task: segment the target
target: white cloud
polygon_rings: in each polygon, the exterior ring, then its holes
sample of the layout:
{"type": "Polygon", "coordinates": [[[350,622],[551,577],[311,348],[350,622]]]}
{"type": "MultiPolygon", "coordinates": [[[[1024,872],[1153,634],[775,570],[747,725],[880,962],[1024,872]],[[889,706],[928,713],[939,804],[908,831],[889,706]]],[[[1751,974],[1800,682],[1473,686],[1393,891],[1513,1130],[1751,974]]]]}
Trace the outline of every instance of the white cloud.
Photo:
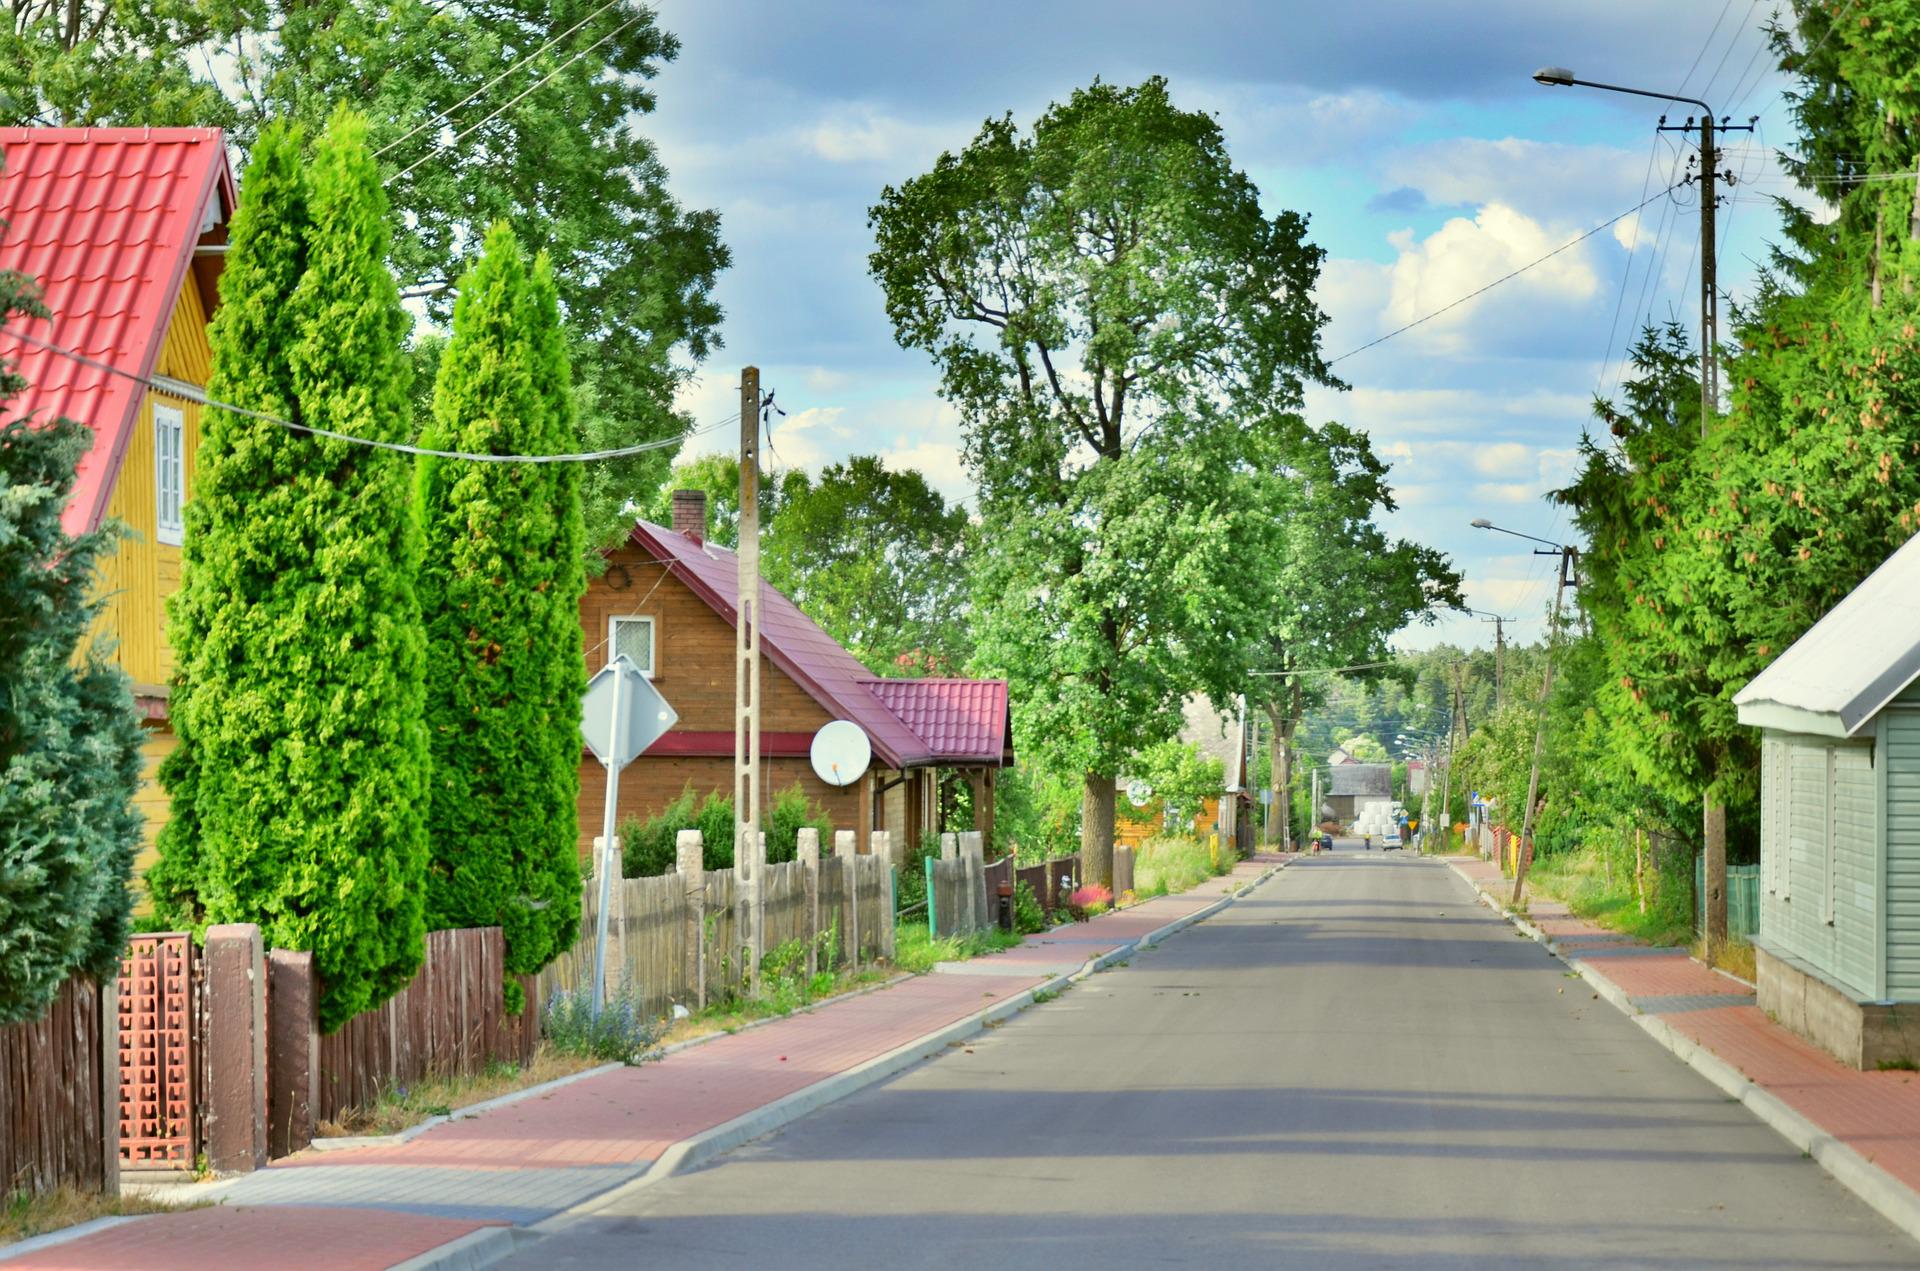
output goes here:
{"type": "MultiPolygon", "coordinates": [[[[1382,321],[1389,330],[1432,314],[1554,250],[1570,238],[1502,203],[1483,206],[1473,218],[1455,217],[1422,241],[1406,230],[1390,238],[1401,254],[1390,268],[1391,290],[1382,321]]],[[[1438,314],[1404,336],[1434,352],[1487,351],[1487,328],[1510,327],[1515,334],[1537,329],[1541,309],[1574,309],[1593,299],[1600,290],[1600,279],[1582,247],[1574,247],[1534,266],[1487,297],[1438,314]]]]}
{"type": "Polygon", "coordinates": [[[910,122],[886,113],[871,104],[856,103],[831,105],[825,118],[803,131],[804,142],[814,155],[831,163],[851,164],[862,163],[896,164],[903,160],[929,161],[944,149],[964,142],[964,132],[957,135],[954,126],[910,122]]]}
{"type": "Polygon", "coordinates": [[[1392,151],[1382,165],[1386,185],[1416,188],[1436,204],[1479,207],[1494,204],[1523,209],[1534,216],[1553,221],[1570,217],[1591,223],[1619,211],[1624,202],[1629,203],[1647,171],[1645,155],[1615,147],[1534,141],[1511,137],[1500,139],[1453,137],[1392,151]]]}
{"type": "Polygon", "coordinates": [[[893,447],[879,451],[884,466],[893,471],[919,471],[934,489],[950,502],[971,500],[977,490],[967,472],[960,447],[956,444],[923,438],[915,440],[900,436],[893,447]]]}
{"type": "Polygon", "coordinates": [[[1535,466],[1533,448],[1517,442],[1508,442],[1472,447],[1472,466],[1479,472],[1486,475],[1515,475],[1533,470],[1535,466]]]}

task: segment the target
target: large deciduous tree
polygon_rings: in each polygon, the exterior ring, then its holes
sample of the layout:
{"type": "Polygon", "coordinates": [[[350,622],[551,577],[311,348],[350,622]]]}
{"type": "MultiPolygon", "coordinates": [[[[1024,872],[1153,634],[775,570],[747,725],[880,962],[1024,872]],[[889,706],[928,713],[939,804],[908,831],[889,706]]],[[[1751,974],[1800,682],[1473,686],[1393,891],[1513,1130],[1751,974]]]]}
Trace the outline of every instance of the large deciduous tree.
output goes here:
{"type": "MultiPolygon", "coordinates": [[[[687,424],[672,408],[674,390],[716,343],[715,277],[728,263],[715,212],[684,209],[671,194],[659,155],[634,124],[656,104],[649,82],[679,48],[646,7],[602,0],[500,0],[455,4],[408,0],[157,0],[20,0],[0,44],[0,122],[66,125],[222,125],[244,152],[272,120],[299,121],[313,137],[342,102],[364,115],[399,223],[388,259],[405,292],[437,323],[449,321],[460,278],[494,220],[511,219],[528,250],[549,252],[571,334],[580,431],[594,450],[677,436],[687,424]]],[[[672,448],[594,466],[583,486],[591,535],[615,535],[624,501],[645,496],[666,472],[672,448]]]]}
{"type": "MultiPolygon", "coordinates": [[[[405,986],[422,959],[428,752],[424,722],[424,642],[415,584],[421,548],[411,506],[413,468],[405,456],[342,439],[305,434],[233,412],[210,408],[184,539],[182,587],[172,608],[177,671],[172,704],[185,757],[166,774],[177,812],[161,850],[183,856],[164,897],[207,922],[259,922],[269,946],[313,950],[322,985],[320,1023],[329,1031],[405,986]]],[[[387,266],[388,208],[360,119],[340,114],[307,162],[296,130],[276,127],[261,137],[236,216],[212,337],[214,398],[350,437],[396,443],[411,432],[402,338],[408,322],[387,266]]]]}
{"type": "MultiPolygon", "coordinates": [[[[122,952],[131,900],[127,884],[143,821],[131,803],[139,784],[141,731],[126,675],[106,661],[97,645],[82,649],[101,606],[94,564],[113,547],[111,529],[70,537],[61,525],[78,463],[92,439],[91,430],[73,421],[5,417],[5,402],[26,386],[11,365],[0,364],[0,1026],[39,1016],[71,973],[112,976],[122,952]]],[[[0,271],[0,322],[20,321],[41,311],[25,279],[0,271]]]]}
{"type": "MultiPolygon", "coordinates": [[[[499,925],[506,935],[507,1000],[516,1011],[523,1000],[514,975],[535,973],[570,943],[578,924],[577,808],[583,661],[579,605],[585,587],[578,465],[449,461],[423,458],[419,478],[419,514],[426,542],[419,589],[428,643],[427,724],[433,759],[428,827],[427,920],[430,929],[499,925]]],[[[485,255],[462,281],[451,337],[441,360],[428,448],[492,454],[563,454],[574,445],[566,356],[549,262],[544,255],[529,264],[512,231],[502,224],[488,233],[485,255]]]]}
{"type": "Polygon", "coordinates": [[[763,557],[767,578],[865,664],[882,674],[956,674],[967,659],[967,576],[962,554],[969,530],[963,509],[948,505],[919,472],[888,470],[876,456],[858,456],[824,467],[816,480],[795,469],[780,477],[777,507],[763,557]]]}
{"type": "Polygon", "coordinates": [[[1176,731],[1183,697],[1219,677],[1196,663],[1187,638],[1231,607],[1236,565],[1230,484],[1265,463],[1310,380],[1330,381],[1317,341],[1324,319],[1312,296],[1323,253],[1307,240],[1305,218],[1288,210],[1267,217],[1251,180],[1231,163],[1219,125],[1205,113],[1179,110],[1158,77],[1128,89],[1098,82],[1050,109],[1024,134],[1007,118],[989,120],[965,150],[941,155],[931,171],[884,192],[869,216],[878,244],[870,260],[900,344],[930,353],[965,427],[966,457],[980,488],[981,567],[976,578],[978,660],[1012,676],[1027,744],[1084,773],[1083,869],[1096,882],[1110,878],[1116,773],[1139,748],[1176,731]]]}

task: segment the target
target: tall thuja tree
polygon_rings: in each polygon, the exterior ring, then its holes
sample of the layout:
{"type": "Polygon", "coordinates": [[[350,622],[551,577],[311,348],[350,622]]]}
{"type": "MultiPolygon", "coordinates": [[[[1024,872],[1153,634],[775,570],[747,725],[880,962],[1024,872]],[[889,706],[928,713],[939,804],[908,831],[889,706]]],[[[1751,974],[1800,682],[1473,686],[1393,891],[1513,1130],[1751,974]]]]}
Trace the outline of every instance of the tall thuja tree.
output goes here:
{"type": "MultiPolygon", "coordinates": [[[[419,472],[419,509],[425,544],[419,591],[428,641],[427,721],[432,754],[427,919],[430,928],[500,925],[505,933],[509,974],[534,974],[566,946],[578,924],[577,803],[584,659],[578,609],[585,585],[579,466],[572,464],[487,463],[426,458],[419,472]]],[[[433,425],[421,444],[431,448],[495,454],[565,453],[574,441],[566,353],[550,266],[544,254],[530,266],[512,231],[503,222],[488,232],[484,258],[463,279],[435,390],[433,425]]],[[[506,991],[513,1010],[522,1005],[519,984],[509,977],[506,991]]]]}
{"type": "Polygon", "coordinates": [[[1317,345],[1323,317],[1312,297],[1322,258],[1298,213],[1264,214],[1254,183],[1231,163],[1219,125],[1207,114],[1177,109],[1160,78],[1129,88],[1097,83],[1048,110],[1024,135],[1007,117],[988,121],[971,144],[900,187],[886,189],[869,216],[878,241],[869,266],[883,288],[897,341],[932,355],[965,429],[966,457],[978,484],[982,553],[975,581],[977,661],[1016,680],[1022,742],[1083,775],[1082,841],[1089,878],[1107,881],[1113,837],[1115,776],[1139,749],[1178,731],[1183,697],[1220,679],[1220,667],[1203,665],[1188,640],[1235,604],[1234,484],[1261,463],[1311,380],[1331,381],[1317,345]]]}
{"type": "Polygon", "coordinates": [[[303,168],[297,133],[275,130],[262,137],[236,220],[215,323],[213,397],[335,434],[305,434],[213,409],[186,537],[175,701],[192,757],[170,786],[189,847],[193,901],[203,921],[257,921],[271,946],[312,950],[322,983],[320,1022],[329,1031],[405,986],[422,959],[427,771],[421,619],[414,588],[420,549],[411,506],[412,468],[405,456],[344,439],[403,442],[410,430],[402,341],[408,323],[386,264],[388,211],[360,120],[342,113],[303,168]]]}
{"type": "MultiPolygon", "coordinates": [[[[139,784],[141,730],[125,674],[106,661],[97,645],[80,652],[100,605],[94,565],[114,544],[108,529],[70,537],[62,528],[62,513],[93,434],[78,422],[10,417],[5,404],[25,386],[11,365],[0,363],[0,1025],[37,1017],[75,971],[105,978],[118,966],[131,904],[128,880],[142,822],[131,802],[139,784]]],[[[0,270],[0,321],[42,313],[24,279],[0,270]]]]}

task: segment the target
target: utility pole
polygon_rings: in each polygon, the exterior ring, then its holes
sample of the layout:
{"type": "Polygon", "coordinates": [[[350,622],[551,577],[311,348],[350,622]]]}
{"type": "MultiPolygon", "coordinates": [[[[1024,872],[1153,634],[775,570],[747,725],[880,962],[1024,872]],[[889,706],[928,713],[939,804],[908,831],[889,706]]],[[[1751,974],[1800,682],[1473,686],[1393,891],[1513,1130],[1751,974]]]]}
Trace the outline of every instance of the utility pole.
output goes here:
{"type": "MultiPolygon", "coordinates": [[[[1692,132],[1697,127],[1701,137],[1696,178],[1700,187],[1700,306],[1701,340],[1700,375],[1701,384],[1700,435],[1704,438],[1718,407],[1717,358],[1717,263],[1715,246],[1717,190],[1719,154],[1715,135],[1717,131],[1753,131],[1753,121],[1744,125],[1718,124],[1706,104],[1697,102],[1703,110],[1697,121],[1691,117],[1682,125],[1668,125],[1662,115],[1657,131],[1692,132]]],[[[1730,171],[1724,175],[1731,184],[1733,176],[1730,171]]]]}
{"type": "Polygon", "coordinates": [[[760,589],[760,548],[758,511],[760,394],[757,367],[743,367],[740,389],[740,503],[737,559],[739,590],[736,629],[735,821],[735,883],[741,890],[736,909],[741,930],[736,935],[745,953],[751,992],[758,994],[764,945],[763,840],[760,834],[760,773],[761,687],[759,607],[760,589]]]}
{"type": "Polygon", "coordinates": [[[1503,628],[1504,618],[1496,615],[1492,620],[1496,627],[1496,712],[1504,706],[1504,641],[1503,628]]]}
{"type": "Polygon", "coordinates": [[[1510,904],[1517,906],[1520,902],[1532,855],[1530,848],[1547,719],[1547,706],[1552,684],[1553,655],[1564,592],[1570,582],[1570,570],[1578,550],[1570,546],[1561,546],[1556,549],[1560,559],[1559,579],[1551,615],[1539,705],[1539,712],[1526,805],[1524,809],[1518,861],[1510,904]]]}

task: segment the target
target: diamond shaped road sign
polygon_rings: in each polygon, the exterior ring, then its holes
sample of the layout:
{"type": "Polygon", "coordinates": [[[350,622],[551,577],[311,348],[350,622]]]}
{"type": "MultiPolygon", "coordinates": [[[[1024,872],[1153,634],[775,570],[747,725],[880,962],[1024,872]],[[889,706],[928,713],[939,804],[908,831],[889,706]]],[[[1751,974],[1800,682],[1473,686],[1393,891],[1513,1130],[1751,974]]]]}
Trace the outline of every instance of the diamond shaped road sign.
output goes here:
{"type": "Polygon", "coordinates": [[[614,767],[624,767],[666,733],[678,719],[677,713],[630,659],[621,654],[589,680],[583,704],[581,731],[589,748],[602,763],[607,763],[611,754],[614,767]]]}

